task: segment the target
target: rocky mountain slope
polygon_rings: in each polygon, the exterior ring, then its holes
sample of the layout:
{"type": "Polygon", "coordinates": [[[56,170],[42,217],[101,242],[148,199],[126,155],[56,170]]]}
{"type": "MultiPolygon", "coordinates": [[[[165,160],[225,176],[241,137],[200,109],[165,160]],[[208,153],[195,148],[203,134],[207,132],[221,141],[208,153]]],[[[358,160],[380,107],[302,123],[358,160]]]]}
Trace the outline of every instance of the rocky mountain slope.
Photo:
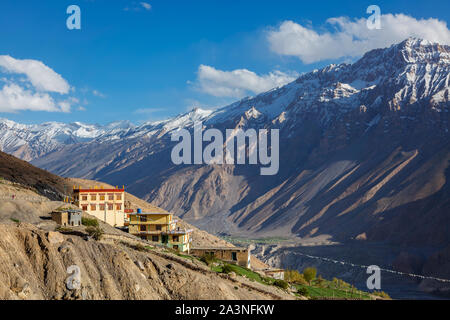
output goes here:
{"type": "Polygon", "coordinates": [[[0,179],[5,179],[8,181],[20,184],[27,187],[41,195],[54,200],[62,200],[65,192],[65,184],[64,179],[39,168],[35,167],[27,162],[0,151],[0,179]]]}
{"type": "Polygon", "coordinates": [[[209,299],[238,299],[253,300],[276,299],[292,299],[292,296],[275,287],[253,283],[241,277],[222,276],[212,271],[204,264],[156,249],[144,252],[135,249],[125,242],[87,241],[77,235],[65,235],[55,232],[45,232],[31,225],[23,224],[14,227],[0,224],[1,237],[0,242],[0,299],[14,300],[19,299],[71,299],[94,300],[98,299],[119,300],[168,299],[184,300],[209,299]],[[69,277],[68,268],[74,265],[80,268],[81,284],[80,288],[72,290],[66,284],[69,277]]]}

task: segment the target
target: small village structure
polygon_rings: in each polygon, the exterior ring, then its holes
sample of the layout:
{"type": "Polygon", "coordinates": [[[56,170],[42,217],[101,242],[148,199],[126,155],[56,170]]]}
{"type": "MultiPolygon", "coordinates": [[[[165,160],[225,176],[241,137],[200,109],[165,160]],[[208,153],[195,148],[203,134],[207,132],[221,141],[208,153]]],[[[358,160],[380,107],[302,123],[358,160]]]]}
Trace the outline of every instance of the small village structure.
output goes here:
{"type": "Polygon", "coordinates": [[[156,243],[159,243],[182,252],[187,252],[189,253],[192,240],[191,236],[192,230],[182,229],[176,226],[178,220],[174,219],[172,213],[159,212],[151,213],[153,212],[145,213],[138,208],[136,213],[128,213],[129,217],[129,233],[139,237],[144,240],[156,243]]]}
{"type": "Polygon", "coordinates": [[[73,209],[62,209],[60,210],[56,210],[51,213],[52,219],[54,221],[59,225],[62,226],[81,226],[82,222],[82,212],[81,210],[73,209]]]}
{"type": "Polygon", "coordinates": [[[233,247],[199,247],[191,249],[191,254],[195,256],[200,257],[207,255],[210,255],[218,259],[222,260],[226,262],[248,268],[251,268],[249,248],[233,247]]]}
{"type": "MultiPolygon", "coordinates": [[[[199,257],[206,255],[211,255],[218,259],[247,268],[251,268],[250,257],[250,249],[238,247],[202,247],[192,248],[192,230],[183,229],[177,226],[178,219],[174,219],[173,214],[164,211],[156,212],[144,212],[140,209],[134,210],[130,208],[130,203],[125,201],[125,188],[105,188],[101,187],[85,188],[73,186],[73,199],[72,203],[82,210],[70,210],[56,211],[52,213],[52,219],[62,226],[77,226],[81,225],[81,217],[83,211],[112,226],[126,230],[131,234],[149,242],[163,245],[167,247],[199,257]]],[[[284,279],[284,270],[260,270],[268,276],[278,279],[284,279]]]]}
{"type": "Polygon", "coordinates": [[[123,227],[125,224],[124,202],[125,194],[124,188],[104,188],[95,186],[94,188],[90,188],[82,189],[84,188],[74,186],[73,191],[73,203],[82,210],[104,222],[116,227],[123,227]]]}

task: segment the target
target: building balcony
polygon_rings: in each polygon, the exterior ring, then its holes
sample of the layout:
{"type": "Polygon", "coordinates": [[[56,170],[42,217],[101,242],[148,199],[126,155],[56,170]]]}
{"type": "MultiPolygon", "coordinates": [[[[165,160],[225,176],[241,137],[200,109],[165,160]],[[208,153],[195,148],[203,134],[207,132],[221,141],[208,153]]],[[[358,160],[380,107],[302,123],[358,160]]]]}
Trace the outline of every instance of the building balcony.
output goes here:
{"type": "Polygon", "coordinates": [[[136,232],[130,231],[130,234],[137,235],[161,235],[162,233],[162,231],[140,231],[136,232]]]}
{"type": "Polygon", "coordinates": [[[194,231],[191,229],[178,229],[180,230],[176,230],[164,231],[163,234],[166,235],[184,235],[186,234],[191,233],[194,231]]]}

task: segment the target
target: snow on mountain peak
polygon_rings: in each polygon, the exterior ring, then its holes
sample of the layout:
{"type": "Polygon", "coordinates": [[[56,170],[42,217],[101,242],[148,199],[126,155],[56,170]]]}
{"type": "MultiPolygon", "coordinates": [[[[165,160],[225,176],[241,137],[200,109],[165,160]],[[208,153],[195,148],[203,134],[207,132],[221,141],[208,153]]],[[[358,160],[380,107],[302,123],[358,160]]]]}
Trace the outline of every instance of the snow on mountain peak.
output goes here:
{"type": "Polygon", "coordinates": [[[258,95],[252,98],[246,98],[216,110],[205,110],[197,107],[190,111],[167,120],[145,123],[136,127],[128,121],[114,122],[104,126],[87,124],[76,122],[69,124],[50,122],[37,125],[24,125],[5,119],[0,119],[0,150],[12,153],[27,145],[32,149],[27,159],[47,153],[63,145],[84,142],[96,139],[100,141],[111,141],[125,138],[134,139],[142,137],[160,136],[181,128],[191,128],[196,121],[202,121],[207,125],[223,124],[245,118],[291,126],[291,121],[298,121],[304,116],[319,115],[323,124],[363,106],[366,110],[384,107],[398,111],[418,101],[422,101],[433,110],[442,110],[441,103],[448,103],[450,96],[450,47],[421,39],[411,38],[385,49],[376,49],[366,53],[362,58],[352,64],[334,64],[302,75],[296,80],[284,86],[258,95]]]}

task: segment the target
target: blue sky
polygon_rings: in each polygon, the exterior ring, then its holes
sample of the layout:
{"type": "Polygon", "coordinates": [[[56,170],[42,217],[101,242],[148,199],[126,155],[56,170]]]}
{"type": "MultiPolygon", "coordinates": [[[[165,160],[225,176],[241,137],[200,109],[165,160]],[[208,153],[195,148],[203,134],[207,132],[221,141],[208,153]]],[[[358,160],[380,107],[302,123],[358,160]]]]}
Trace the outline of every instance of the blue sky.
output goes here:
{"type": "Polygon", "coordinates": [[[431,39],[450,44],[447,22],[450,15],[450,1],[357,1],[280,1],[259,0],[233,1],[211,0],[155,0],[137,1],[115,0],[30,1],[2,0],[0,4],[0,56],[11,56],[0,61],[0,117],[26,123],[49,121],[104,123],[126,119],[136,123],[149,120],[160,120],[186,111],[195,106],[210,108],[224,105],[237,100],[245,95],[252,95],[293,79],[299,74],[333,62],[354,61],[366,48],[395,42],[406,34],[435,37],[431,39]],[[403,14],[411,20],[396,16],[383,18],[382,30],[365,30],[360,19],[370,17],[365,11],[370,4],[379,5],[382,14],[403,14]],[[67,6],[77,4],[81,10],[81,30],[68,30],[66,26],[67,6]],[[367,37],[363,46],[353,40],[342,41],[344,34],[353,27],[364,29],[349,36],[354,38],[367,37]],[[29,68],[32,64],[31,60],[38,61],[52,70],[48,75],[29,68]],[[309,39],[310,35],[320,37],[318,49],[309,39]],[[339,24],[327,22],[332,17],[345,17],[339,24]],[[37,104],[35,109],[24,106],[31,98],[37,104]],[[45,103],[53,104],[47,111],[35,111],[46,108],[45,103]],[[63,87],[53,85],[63,80],[63,87]],[[70,86],[69,90],[64,89],[64,82],[70,86]]]}

